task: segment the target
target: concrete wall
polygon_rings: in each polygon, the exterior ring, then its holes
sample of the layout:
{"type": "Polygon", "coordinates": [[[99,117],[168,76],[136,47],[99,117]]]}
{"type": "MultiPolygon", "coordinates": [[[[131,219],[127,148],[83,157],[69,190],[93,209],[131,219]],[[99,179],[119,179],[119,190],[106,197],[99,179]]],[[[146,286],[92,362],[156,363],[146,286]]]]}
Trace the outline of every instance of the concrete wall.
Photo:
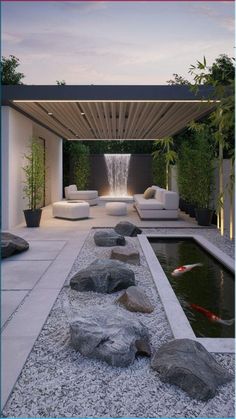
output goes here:
{"type": "MultiPolygon", "coordinates": [[[[229,233],[230,221],[230,196],[228,188],[231,167],[231,163],[230,159],[224,159],[223,164],[223,174],[224,196],[224,221],[225,231],[229,233]]],[[[215,203],[217,202],[217,198],[219,191],[219,172],[217,164],[216,166],[215,172],[216,180],[216,187],[214,193],[214,199],[215,203]]],[[[235,225],[235,190],[234,188],[233,195],[233,225],[235,225]]]]}
{"type": "Polygon", "coordinates": [[[2,229],[9,229],[19,224],[24,221],[23,210],[27,208],[27,201],[23,199],[24,173],[22,169],[24,162],[24,154],[28,152],[28,146],[33,135],[37,136],[41,136],[45,139],[46,149],[46,167],[48,168],[46,172],[46,202],[47,204],[56,200],[60,200],[62,196],[62,140],[49,132],[49,131],[35,124],[28,118],[10,107],[2,107],[2,136],[1,140],[2,154],[2,213],[2,229]]]}

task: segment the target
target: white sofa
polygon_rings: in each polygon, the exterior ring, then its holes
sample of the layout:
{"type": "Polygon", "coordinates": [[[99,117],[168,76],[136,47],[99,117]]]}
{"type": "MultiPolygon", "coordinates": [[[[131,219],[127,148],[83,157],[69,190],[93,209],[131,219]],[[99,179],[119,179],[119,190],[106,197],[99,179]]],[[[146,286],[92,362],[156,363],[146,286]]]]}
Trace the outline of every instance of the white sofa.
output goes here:
{"type": "Polygon", "coordinates": [[[98,204],[98,191],[94,190],[83,190],[85,191],[77,190],[77,185],[70,185],[66,187],[65,188],[65,198],[68,200],[82,200],[88,203],[89,203],[90,206],[93,206],[98,204]]]}
{"type": "Polygon", "coordinates": [[[157,186],[153,185],[151,188],[156,189],[154,198],[148,199],[144,198],[143,194],[134,194],[134,205],[141,219],[177,219],[179,210],[178,211],[179,205],[179,197],[177,193],[172,191],[168,191],[157,186]]]}

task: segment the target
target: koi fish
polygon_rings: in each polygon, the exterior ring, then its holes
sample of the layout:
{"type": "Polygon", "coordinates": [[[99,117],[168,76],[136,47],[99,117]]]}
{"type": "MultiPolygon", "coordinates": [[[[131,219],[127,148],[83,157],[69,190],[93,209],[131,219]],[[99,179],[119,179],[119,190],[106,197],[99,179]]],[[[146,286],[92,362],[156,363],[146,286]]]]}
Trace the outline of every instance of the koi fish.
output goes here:
{"type": "Polygon", "coordinates": [[[189,305],[191,306],[190,307],[201,313],[211,321],[214,322],[222,324],[227,326],[231,326],[234,323],[235,319],[224,320],[210,311],[200,306],[193,303],[189,305]]]}
{"type": "Polygon", "coordinates": [[[185,273],[190,271],[194,268],[199,266],[203,266],[202,263],[197,263],[195,264],[190,265],[186,265],[180,266],[181,267],[175,269],[171,274],[173,276],[180,276],[185,273]]]}

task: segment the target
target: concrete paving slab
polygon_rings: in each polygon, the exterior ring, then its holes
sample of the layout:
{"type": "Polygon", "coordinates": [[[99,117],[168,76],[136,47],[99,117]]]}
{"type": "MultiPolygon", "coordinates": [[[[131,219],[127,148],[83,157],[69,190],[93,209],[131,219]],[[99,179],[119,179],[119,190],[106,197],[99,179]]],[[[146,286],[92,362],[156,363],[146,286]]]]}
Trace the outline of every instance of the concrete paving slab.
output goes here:
{"type": "MultiPolygon", "coordinates": [[[[75,259],[80,251],[83,245],[89,231],[85,231],[79,234],[79,240],[68,240],[65,245],[34,287],[29,293],[24,301],[15,314],[6,325],[2,333],[2,396],[1,401],[3,407],[10,395],[27,358],[30,353],[37,338],[47,318],[70,271],[75,259]]],[[[37,264],[42,262],[32,260],[31,265],[37,264]]],[[[14,263],[26,263],[18,261],[14,263]]],[[[9,291],[12,293],[17,291],[9,291]]]]}
{"type": "Polygon", "coordinates": [[[24,336],[19,337],[2,337],[1,342],[1,384],[1,408],[3,408],[8,398],[25,363],[29,353],[32,349],[34,343],[31,338],[24,336]]]}
{"type": "Polygon", "coordinates": [[[2,333],[2,337],[22,337],[20,336],[34,337],[36,338],[40,332],[45,321],[57,297],[59,290],[49,289],[45,293],[45,290],[41,289],[38,290],[34,289],[27,298],[2,333]]]}
{"type": "Polygon", "coordinates": [[[29,243],[30,247],[28,251],[19,254],[11,257],[11,260],[46,260],[54,260],[57,255],[63,248],[64,247],[66,242],[65,241],[49,240],[30,240],[29,243]]]}
{"type": "Polygon", "coordinates": [[[24,291],[22,290],[18,291],[2,291],[1,294],[1,327],[3,326],[8,319],[15,311],[27,294],[29,292],[26,290],[24,291]]]}
{"type": "Polygon", "coordinates": [[[43,276],[37,285],[37,289],[61,289],[64,284],[66,279],[70,272],[72,265],[72,260],[75,260],[79,253],[86,238],[88,233],[81,234],[80,242],[79,240],[70,241],[67,245],[63,250],[63,257],[58,256],[57,258],[52,264],[48,270],[43,276]]]}
{"type": "Polygon", "coordinates": [[[1,288],[4,290],[28,290],[32,289],[51,263],[51,261],[35,261],[14,260],[10,259],[2,262],[2,273],[1,288]]]}
{"type": "Polygon", "coordinates": [[[87,230],[93,227],[114,227],[119,222],[123,220],[129,221],[142,228],[152,228],[156,227],[160,228],[164,227],[187,228],[200,228],[194,219],[182,212],[179,212],[179,220],[141,220],[137,212],[133,207],[133,204],[128,204],[128,212],[127,216],[108,216],[106,213],[106,209],[103,203],[96,206],[90,207],[90,216],[88,219],[80,220],[66,220],[53,218],[51,205],[47,206],[43,210],[40,228],[35,229],[31,228],[26,228],[24,224],[21,225],[14,229],[14,233],[17,234],[17,229],[25,239],[30,239],[33,237],[49,239],[52,238],[63,238],[61,234],[63,230],[68,238],[74,235],[78,235],[80,231],[87,230]]]}

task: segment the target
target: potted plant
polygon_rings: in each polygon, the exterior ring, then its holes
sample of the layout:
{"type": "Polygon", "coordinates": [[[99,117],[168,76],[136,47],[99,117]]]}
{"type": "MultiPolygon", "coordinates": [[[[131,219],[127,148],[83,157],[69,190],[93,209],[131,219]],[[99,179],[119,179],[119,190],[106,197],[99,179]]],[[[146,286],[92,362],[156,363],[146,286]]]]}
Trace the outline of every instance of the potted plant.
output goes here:
{"type": "Polygon", "coordinates": [[[26,163],[23,168],[24,174],[25,172],[24,189],[23,187],[24,196],[28,201],[28,209],[24,210],[24,214],[26,222],[27,227],[39,227],[42,212],[41,208],[44,194],[45,176],[44,149],[37,139],[38,138],[32,138],[31,143],[29,147],[29,153],[24,155],[26,163]]]}
{"type": "Polygon", "coordinates": [[[193,199],[195,203],[195,208],[196,218],[199,225],[206,226],[210,225],[213,216],[212,197],[212,193],[214,186],[214,172],[215,168],[214,159],[214,150],[213,145],[209,143],[209,127],[204,124],[194,124],[193,127],[196,132],[196,139],[194,152],[192,160],[192,164],[194,168],[193,199]]]}

